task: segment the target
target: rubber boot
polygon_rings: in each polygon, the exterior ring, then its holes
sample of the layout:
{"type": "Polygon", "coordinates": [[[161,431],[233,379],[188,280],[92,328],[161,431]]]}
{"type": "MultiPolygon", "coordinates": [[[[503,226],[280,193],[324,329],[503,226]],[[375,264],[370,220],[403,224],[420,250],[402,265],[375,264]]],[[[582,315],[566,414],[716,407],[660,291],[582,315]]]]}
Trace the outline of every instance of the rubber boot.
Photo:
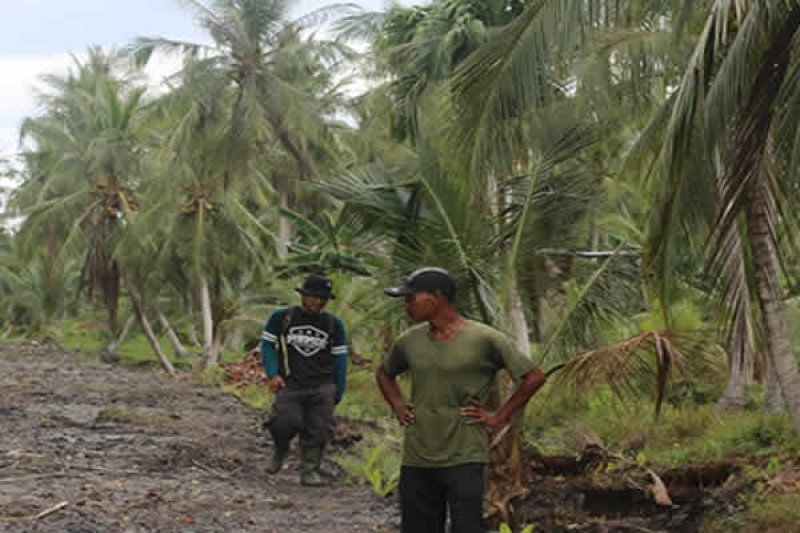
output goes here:
{"type": "Polygon", "coordinates": [[[305,486],[324,486],[328,484],[326,480],[321,475],[319,471],[322,458],[322,447],[310,447],[308,448],[301,448],[301,484],[305,486]]]}
{"type": "Polygon", "coordinates": [[[283,465],[285,459],[288,453],[288,448],[286,448],[275,446],[272,457],[267,467],[267,472],[270,474],[274,474],[280,471],[283,465]]]}

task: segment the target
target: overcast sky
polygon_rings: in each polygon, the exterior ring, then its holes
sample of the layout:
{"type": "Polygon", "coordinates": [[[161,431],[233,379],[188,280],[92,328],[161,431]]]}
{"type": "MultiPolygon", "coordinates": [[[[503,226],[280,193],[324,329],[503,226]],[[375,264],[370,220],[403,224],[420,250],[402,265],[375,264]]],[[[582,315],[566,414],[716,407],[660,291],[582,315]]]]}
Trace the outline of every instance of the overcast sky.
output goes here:
{"type": "MultiPolygon", "coordinates": [[[[82,54],[90,45],[99,45],[106,49],[125,46],[138,36],[161,36],[175,39],[199,41],[205,39],[203,31],[195,25],[190,13],[181,6],[180,0],[0,0],[0,156],[15,149],[18,127],[22,118],[35,113],[34,88],[41,74],[64,73],[72,61],[69,54],[82,54]]],[[[295,17],[323,6],[338,2],[326,0],[297,0],[291,12],[295,17]]],[[[344,0],[356,4],[367,10],[381,10],[391,3],[424,4],[425,0],[396,2],[381,0],[344,0]]],[[[154,71],[150,74],[155,78],[164,73],[154,71]]]]}

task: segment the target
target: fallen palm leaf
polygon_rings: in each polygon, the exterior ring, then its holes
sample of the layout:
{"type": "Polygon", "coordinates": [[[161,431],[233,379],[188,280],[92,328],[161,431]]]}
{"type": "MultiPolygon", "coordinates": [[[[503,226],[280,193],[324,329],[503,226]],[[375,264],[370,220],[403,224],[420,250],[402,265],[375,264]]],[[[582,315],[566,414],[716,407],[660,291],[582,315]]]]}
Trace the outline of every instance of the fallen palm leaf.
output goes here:
{"type": "Polygon", "coordinates": [[[671,507],[673,503],[669,495],[665,485],[661,478],[651,469],[648,468],[647,471],[651,477],[653,484],[651,488],[651,493],[656,504],[660,506],[666,506],[671,507]]]}

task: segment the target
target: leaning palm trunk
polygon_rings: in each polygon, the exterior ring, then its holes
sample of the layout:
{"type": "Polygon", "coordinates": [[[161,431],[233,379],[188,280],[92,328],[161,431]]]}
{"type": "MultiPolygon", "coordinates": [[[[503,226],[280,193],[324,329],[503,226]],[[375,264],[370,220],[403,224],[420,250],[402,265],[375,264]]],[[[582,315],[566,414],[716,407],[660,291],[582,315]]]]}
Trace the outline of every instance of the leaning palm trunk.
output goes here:
{"type": "Polygon", "coordinates": [[[135,313],[128,317],[119,336],[115,337],[107,346],[105,350],[112,353],[116,351],[121,344],[125,341],[130,334],[133,326],[136,320],[136,316],[135,313]]]}
{"type": "Polygon", "coordinates": [[[181,358],[186,358],[190,357],[190,353],[183,345],[168,319],[160,310],[158,316],[159,321],[173,348],[175,355],[181,358]]]}
{"type": "Polygon", "coordinates": [[[768,185],[761,181],[748,191],[745,208],[749,244],[753,252],[754,270],[758,300],[762,316],[766,337],[766,352],[768,366],[774,373],[795,430],[800,434],[800,373],[790,345],[788,330],[785,320],[777,267],[778,259],[774,246],[768,211],[769,194],[762,191],[768,185]]]}
{"type": "Polygon", "coordinates": [[[159,361],[166,371],[171,375],[175,376],[175,370],[173,366],[162,350],[159,342],[154,333],[146,316],[142,302],[129,280],[126,272],[121,268],[121,276],[124,282],[135,314],[146,337],[159,361]]]}

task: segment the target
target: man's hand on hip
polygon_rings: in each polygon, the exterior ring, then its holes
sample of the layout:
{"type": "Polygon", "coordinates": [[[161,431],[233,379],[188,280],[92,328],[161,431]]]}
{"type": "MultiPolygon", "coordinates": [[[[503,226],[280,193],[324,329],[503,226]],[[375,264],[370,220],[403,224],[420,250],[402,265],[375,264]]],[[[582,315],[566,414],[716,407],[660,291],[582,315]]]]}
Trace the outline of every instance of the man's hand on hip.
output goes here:
{"type": "Polygon", "coordinates": [[[460,408],[459,414],[470,419],[467,423],[471,425],[478,424],[482,424],[491,430],[496,430],[501,428],[506,425],[507,421],[497,416],[497,414],[484,408],[478,401],[474,400],[468,405],[460,408]]]}

